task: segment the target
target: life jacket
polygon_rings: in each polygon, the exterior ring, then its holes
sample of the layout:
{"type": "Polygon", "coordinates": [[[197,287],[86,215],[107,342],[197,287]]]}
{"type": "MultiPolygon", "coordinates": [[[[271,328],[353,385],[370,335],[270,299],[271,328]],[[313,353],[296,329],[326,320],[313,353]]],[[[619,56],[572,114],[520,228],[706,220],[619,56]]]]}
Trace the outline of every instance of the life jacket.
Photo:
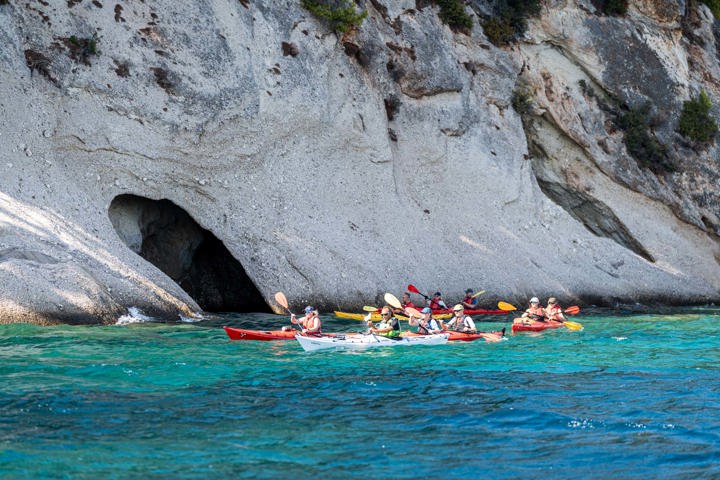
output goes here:
{"type": "Polygon", "coordinates": [[[461,320],[462,321],[458,321],[457,316],[454,320],[455,322],[453,326],[453,330],[455,331],[462,332],[466,327],[470,329],[470,324],[468,323],[466,319],[469,318],[467,315],[464,315],[461,320]]]}
{"type": "Polygon", "coordinates": [[[532,307],[532,306],[526,310],[526,313],[528,313],[530,318],[534,321],[544,321],[545,315],[545,314],[544,310],[542,306],[538,305],[537,307],[532,307]]]}
{"type": "Polygon", "coordinates": [[[430,334],[430,330],[439,330],[440,326],[439,325],[435,319],[431,317],[427,323],[427,327],[426,327],[421,323],[419,323],[418,333],[426,334],[430,334]]]}
{"type": "Polygon", "coordinates": [[[416,308],[416,306],[410,301],[409,301],[405,303],[401,303],[401,306],[404,308],[416,308]]]}
{"type": "Polygon", "coordinates": [[[429,306],[432,310],[437,310],[442,309],[442,307],[439,302],[431,298],[429,306]]]}
{"type": "Polygon", "coordinates": [[[556,304],[551,307],[548,307],[546,310],[547,317],[549,320],[558,321],[563,321],[557,316],[562,312],[562,308],[557,304],[556,304]]]}
{"type": "Polygon", "coordinates": [[[387,324],[392,327],[392,330],[378,335],[381,335],[390,338],[400,337],[401,332],[400,327],[400,323],[396,317],[392,317],[388,320],[387,324]]]}
{"type": "Polygon", "coordinates": [[[320,334],[321,332],[322,327],[322,323],[319,317],[320,316],[314,316],[312,317],[303,319],[303,328],[307,330],[313,329],[314,319],[317,319],[318,325],[318,329],[315,331],[309,333],[317,334],[320,334]]]}

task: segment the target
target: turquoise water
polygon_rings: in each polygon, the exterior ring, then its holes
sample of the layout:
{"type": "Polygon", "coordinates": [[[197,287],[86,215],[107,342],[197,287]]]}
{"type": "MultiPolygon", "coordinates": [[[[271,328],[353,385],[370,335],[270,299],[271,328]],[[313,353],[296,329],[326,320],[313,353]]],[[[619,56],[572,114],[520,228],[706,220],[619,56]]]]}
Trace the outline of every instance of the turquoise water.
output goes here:
{"type": "MultiPolygon", "coordinates": [[[[296,342],[231,342],[220,327],[224,324],[247,328],[267,328],[284,324],[281,318],[265,314],[216,316],[197,324],[153,324],[99,327],[40,327],[29,325],[0,325],[0,475],[1,479],[226,478],[509,478],[720,478],[720,342],[717,331],[720,309],[669,309],[661,315],[597,311],[573,317],[586,327],[581,333],[562,330],[518,334],[501,343],[458,343],[432,347],[396,348],[363,352],[303,352],[296,342]]],[[[326,330],[354,330],[360,323],[324,315],[326,330]]],[[[501,322],[478,324],[486,330],[509,325],[504,317],[494,317],[501,322]]]]}

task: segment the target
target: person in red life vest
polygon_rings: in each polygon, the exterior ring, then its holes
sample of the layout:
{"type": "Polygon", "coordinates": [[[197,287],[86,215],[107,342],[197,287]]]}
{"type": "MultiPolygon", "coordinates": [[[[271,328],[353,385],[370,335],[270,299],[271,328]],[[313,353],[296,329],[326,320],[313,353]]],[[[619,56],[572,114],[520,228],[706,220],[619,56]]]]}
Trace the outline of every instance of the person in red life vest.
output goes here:
{"type": "Polygon", "coordinates": [[[453,306],[453,310],[455,317],[445,324],[446,329],[461,332],[472,333],[476,333],[476,327],[472,318],[464,313],[464,307],[460,304],[453,306]]]}
{"type": "Polygon", "coordinates": [[[545,322],[545,312],[544,308],[540,304],[538,297],[532,297],[530,300],[530,305],[528,309],[523,313],[521,317],[514,319],[514,323],[521,323],[528,324],[532,322],[545,322]]]}
{"type": "Polygon", "coordinates": [[[564,317],[563,312],[561,306],[557,302],[556,297],[550,297],[548,300],[548,304],[545,310],[545,314],[546,318],[550,321],[559,322],[565,322],[566,318],[564,317]]]}
{"type": "Polygon", "coordinates": [[[436,292],[430,300],[428,305],[432,310],[436,310],[447,309],[447,306],[441,297],[441,293],[440,292],[436,292]]]}
{"type": "Polygon", "coordinates": [[[474,293],[473,289],[466,289],[465,296],[461,302],[465,309],[473,310],[478,308],[478,299],[475,297],[473,297],[474,293]]]}
{"type": "Polygon", "coordinates": [[[411,302],[410,297],[410,293],[406,292],[402,294],[401,301],[401,305],[403,309],[408,308],[418,308],[411,302]]]}
{"type": "Polygon", "coordinates": [[[322,323],[319,316],[319,312],[311,306],[306,306],[304,310],[305,316],[299,319],[296,318],[294,314],[291,314],[291,323],[301,325],[303,335],[304,334],[308,334],[317,335],[321,334],[321,327],[322,323]]]}

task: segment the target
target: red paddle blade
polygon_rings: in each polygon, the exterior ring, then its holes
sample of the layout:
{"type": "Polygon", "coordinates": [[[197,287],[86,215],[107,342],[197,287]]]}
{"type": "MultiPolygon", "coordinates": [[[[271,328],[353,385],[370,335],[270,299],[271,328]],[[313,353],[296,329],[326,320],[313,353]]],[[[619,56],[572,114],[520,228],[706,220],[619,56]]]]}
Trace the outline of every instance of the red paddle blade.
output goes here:
{"type": "Polygon", "coordinates": [[[571,314],[577,314],[580,312],[580,308],[577,306],[570,306],[564,310],[564,313],[571,314]]]}
{"type": "Polygon", "coordinates": [[[409,284],[407,287],[407,289],[408,291],[413,293],[420,294],[419,290],[412,284],[409,284]]]}

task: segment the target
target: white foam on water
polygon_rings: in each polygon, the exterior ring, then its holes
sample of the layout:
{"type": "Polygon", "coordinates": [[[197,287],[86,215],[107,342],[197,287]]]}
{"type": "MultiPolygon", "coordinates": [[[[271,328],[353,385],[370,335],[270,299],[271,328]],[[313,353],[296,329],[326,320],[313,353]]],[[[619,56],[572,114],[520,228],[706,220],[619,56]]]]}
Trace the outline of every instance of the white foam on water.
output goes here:
{"type": "Polygon", "coordinates": [[[204,317],[203,315],[197,312],[193,312],[192,316],[187,316],[179,315],[181,321],[185,323],[193,323],[201,321],[205,318],[204,317]]]}
{"type": "Polygon", "coordinates": [[[116,325],[125,325],[139,323],[145,323],[155,321],[155,318],[145,315],[138,307],[128,307],[128,314],[122,316],[117,319],[116,325]]]}

